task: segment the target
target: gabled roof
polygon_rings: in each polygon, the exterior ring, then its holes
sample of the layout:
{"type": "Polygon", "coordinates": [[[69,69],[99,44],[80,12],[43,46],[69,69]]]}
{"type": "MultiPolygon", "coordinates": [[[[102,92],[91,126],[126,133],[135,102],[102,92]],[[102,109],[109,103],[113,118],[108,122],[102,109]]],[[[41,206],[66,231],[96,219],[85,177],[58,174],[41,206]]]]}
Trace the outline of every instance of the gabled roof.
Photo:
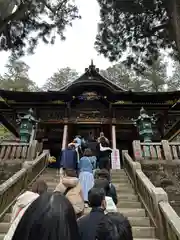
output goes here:
{"type": "Polygon", "coordinates": [[[126,90],[118,86],[118,85],[111,81],[106,78],[99,73],[99,69],[93,64],[93,61],[91,61],[91,65],[87,68],[85,69],[85,73],[79,77],[79,78],[74,81],[71,82],[60,89],[59,91],[63,91],[61,92],[67,91],[72,87],[76,87],[76,86],[84,84],[83,85],[85,86],[94,85],[98,86],[97,85],[109,88],[112,92],[117,91],[123,92],[121,91],[126,91],[126,90]]]}

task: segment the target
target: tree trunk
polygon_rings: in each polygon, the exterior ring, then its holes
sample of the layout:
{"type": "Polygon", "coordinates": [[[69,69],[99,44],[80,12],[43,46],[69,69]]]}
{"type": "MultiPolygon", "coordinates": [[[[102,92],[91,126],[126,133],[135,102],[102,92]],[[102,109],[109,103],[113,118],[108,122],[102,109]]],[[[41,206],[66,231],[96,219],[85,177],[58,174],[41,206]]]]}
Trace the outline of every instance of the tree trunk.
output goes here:
{"type": "Polygon", "coordinates": [[[178,53],[179,60],[180,58],[180,0],[165,0],[169,17],[170,17],[171,25],[173,30],[174,38],[173,38],[176,44],[177,49],[179,54],[178,53]]]}

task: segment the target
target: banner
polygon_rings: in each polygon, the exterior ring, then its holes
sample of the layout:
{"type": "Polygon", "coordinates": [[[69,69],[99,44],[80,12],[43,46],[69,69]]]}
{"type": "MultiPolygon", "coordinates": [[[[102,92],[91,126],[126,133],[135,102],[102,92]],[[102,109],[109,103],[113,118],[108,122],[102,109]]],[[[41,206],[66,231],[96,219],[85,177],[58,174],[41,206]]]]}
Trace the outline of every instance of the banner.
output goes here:
{"type": "Polygon", "coordinates": [[[121,169],[120,158],[119,150],[118,149],[114,149],[111,154],[111,161],[112,169],[121,169]]]}

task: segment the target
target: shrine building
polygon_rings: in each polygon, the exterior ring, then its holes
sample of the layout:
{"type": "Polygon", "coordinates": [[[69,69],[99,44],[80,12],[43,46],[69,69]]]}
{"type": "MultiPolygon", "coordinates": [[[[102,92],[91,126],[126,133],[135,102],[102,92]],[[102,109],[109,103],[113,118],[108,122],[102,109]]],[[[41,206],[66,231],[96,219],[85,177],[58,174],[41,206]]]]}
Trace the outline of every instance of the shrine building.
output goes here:
{"type": "Polygon", "coordinates": [[[99,137],[100,132],[103,131],[106,137],[110,139],[112,147],[120,150],[125,149],[132,151],[132,141],[140,138],[132,120],[138,117],[142,106],[150,116],[155,114],[157,121],[154,127],[154,132],[153,141],[159,141],[162,139],[167,139],[172,140],[177,138],[180,134],[180,91],[170,92],[134,92],[128,89],[124,89],[105,78],[100,74],[98,69],[92,63],[79,78],[57,91],[37,92],[27,92],[0,90],[1,102],[0,100],[1,110],[1,122],[16,136],[18,136],[17,116],[27,113],[30,108],[33,109],[35,118],[40,120],[37,126],[36,139],[43,142],[44,148],[48,148],[54,153],[60,150],[67,142],[72,140],[76,134],[82,135],[86,138],[90,132],[96,137],[99,137]]]}

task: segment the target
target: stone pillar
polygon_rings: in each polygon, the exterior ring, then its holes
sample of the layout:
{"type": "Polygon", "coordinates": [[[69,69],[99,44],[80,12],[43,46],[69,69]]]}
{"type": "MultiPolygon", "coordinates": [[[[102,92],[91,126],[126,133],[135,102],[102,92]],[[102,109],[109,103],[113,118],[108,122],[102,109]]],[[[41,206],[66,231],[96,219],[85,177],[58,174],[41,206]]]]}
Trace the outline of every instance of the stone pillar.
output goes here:
{"type": "Polygon", "coordinates": [[[139,140],[134,140],[132,144],[133,146],[133,150],[134,160],[137,161],[141,161],[143,159],[142,155],[141,144],[139,140]]]}
{"type": "Polygon", "coordinates": [[[64,125],[63,135],[62,146],[62,150],[66,148],[67,139],[68,129],[68,125],[64,125]]]}
{"type": "Polygon", "coordinates": [[[170,146],[168,141],[166,140],[162,140],[161,142],[162,144],[163,152],[165,159],[166,160],[170,160],[170,162],[173,158],[172,159],[172,154],[170,146]]]}
{"type": "Polygon", "coordinates": [[[112,149],[116,149],[116,126],[114,125],[112,125],[112,149]]]}

